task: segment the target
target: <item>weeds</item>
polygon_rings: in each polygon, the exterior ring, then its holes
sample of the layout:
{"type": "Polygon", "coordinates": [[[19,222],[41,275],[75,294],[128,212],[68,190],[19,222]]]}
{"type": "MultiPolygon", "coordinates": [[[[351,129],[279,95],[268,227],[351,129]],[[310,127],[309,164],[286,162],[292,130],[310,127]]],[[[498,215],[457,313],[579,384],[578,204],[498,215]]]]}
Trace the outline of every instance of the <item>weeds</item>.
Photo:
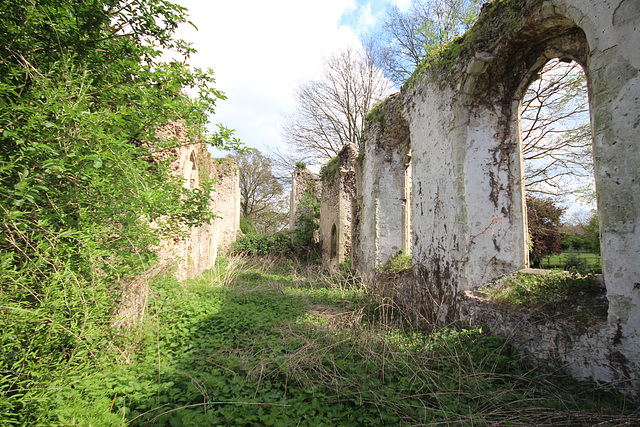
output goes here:
{"type": "Polygon", "coordinates": [[[588,317],[594,317],[598,319],[606,319],[608,306],[605,289],[598,282],[597,278],[594,274],[582,275],[575,272],[571,273],[563,272],[544,275],[520,274],[512,278],[508,278],[497,285],[492,285],[483,289],[492,298],[498,302],[506,305],[524,308],[549,316],[564,318],[572,318],[579,320],[588,317]]]}
{"type": "Polygon", "coordinates": [[[407,254],[401,251],[391,259],[386,265],[379,268],[379,272],[390,274],[397,274],[406,271],[411,268],[412,264],[412,258],[411,254],[407,254]]]}
{"type": "Polygon", "coordinates": [[[126,363],[104,348],[99,369],[72,372],[51,384],[52,391],[40,392],[40,424],[106,425],[172,425],[448,425],[614,425],[638,420],[620,396],[604,393],[592,383],[580,383],[562,376],[536,373],[502,337],[488,335],[481,330],[445,329],[429,334],[399,317],[392,318],[380,305],[394,306],[392,287],[385,290],[363,289],[360,278],[343,270],[332,275],[321,272],[317,266],[305,266],[294,261],[221,258],[214,269],[201,278],[180,284],[169,276],[157,277],[151,284],[154,302],[135,340],[125,336],[113,337],[114,345],[132,349],[126,363]]]}

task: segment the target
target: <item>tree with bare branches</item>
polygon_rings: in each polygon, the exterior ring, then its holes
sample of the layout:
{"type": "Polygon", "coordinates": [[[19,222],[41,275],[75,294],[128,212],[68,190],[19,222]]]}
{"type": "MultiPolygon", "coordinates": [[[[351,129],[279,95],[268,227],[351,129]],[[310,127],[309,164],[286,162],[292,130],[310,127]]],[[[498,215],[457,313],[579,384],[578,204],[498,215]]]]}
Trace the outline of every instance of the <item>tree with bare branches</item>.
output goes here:
{"type": "Polygon", "coordinates": [[[437,52],[442,45],[467,31],[476,19],[482,4],[486,0],[421,0],[413,3],[407,11],[402,11],[395,5],[389,8],[383,24],[381,30],[373,35],[368,43],[372,46],[374,62],[381,68],[386,76],[398,87],[402,86],[420,64],[431,55],[437,52]]]}
{"type": "Polygon", "coordinates": [[[521,131],[523,143],[523,155],[525,162],[525,183],[527,191],[554,196],[563,195],[574,191],[592,192],[593,186],[592,178],[593,172],[592,143],[586,82],[586,77],[580,65],[574,62],[568,63],[556,59],[548,62],[539,75],[538,79],[531,84],[523,100],[521,110],[521,131]]]}
{"type": "Polygon", "coordinates": [[[354,48],[347,48],[323,60],[321,78],[302,83],[294,93],[297,106],[294,113],[286,117],[282,132],[284,140],[300,158],[308,163],[324,162],[335,156],[346,143],[350,142],[360,148],[364,127],[364,120],[367,113],[376,103],[381,101],[392,92],[393,85],[374,64],[370,55],[354,48]]]}
{"type": "MultiPolygon", "coordinates": [[[[544,67],[536,81],[532,83],[522,103],[521,114],[521,124],[525,165],[525,180],[527,191],[552,196],[561,196],[570,192],[583,195],[587,199],[594,199],[592,171],[591,137],[585,76],[578,64],[552,60],[544,67]]],[[[373,35],[371,42],[374,61],[397,86],[401,85],[421,63],[437,53],[442,45],[470,28],[477,16],[484,0],[424,0],[413,3],[406,12],[394,6],[389,9],[381,31],[373,35]]]]}
{"type": "Polygon", "coordinates": [[[258,232],[262,234],[271,234],[281,229],[286,222],[288,215],[282,187],[272,172],[272,160],[257,149],[253,148],[251,152],[235,154],[230,156],[238,162],[241,203],[241,211],[242,217],[251,222],[258,232]]]}

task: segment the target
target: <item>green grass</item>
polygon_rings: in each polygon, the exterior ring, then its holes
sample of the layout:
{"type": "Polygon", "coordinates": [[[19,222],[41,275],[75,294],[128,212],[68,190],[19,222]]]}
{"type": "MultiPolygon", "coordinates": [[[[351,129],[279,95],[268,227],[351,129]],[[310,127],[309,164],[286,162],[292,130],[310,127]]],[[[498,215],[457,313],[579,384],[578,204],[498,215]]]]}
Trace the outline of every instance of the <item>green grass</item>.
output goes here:
{"type": "Polygon", "coordinates": [[[413,326],[378,318],[380,298],[366,290],[347,271],[331,276],[314,267],[304,267],[288,261],[278,263],[220,258],[217,268],[199,279],[180,284],[169,276],[158,277],[152,285],[154,293],[146,318],[137,330],[112,331],[110,339],[95,350],[100,356],[80,368],[60,367],[62,373],[40,390],[28,392],[25,398],[38,402],[23,424],[100,426],[275,425],[281,426],[448,425],[580,425],[623,421],[632,409],[622,396],[610,394],[591,382],[578,382],[561,375],[540,373],[526,362],[502,337],[489,335],[482,330],[446,329],[431,333],[413,326]]]}
{"type": "Polygon", "coordinates": [[[598,254],[587,252],[573,252],[567,251],[560,254],[547,256],[541,262],[541,268],[550,269],[565,269],[567,266],[567,262],[573,258],[577,258],[585,263],[585,267],[600,273],[601,269],[601,256],[598,254]]]}

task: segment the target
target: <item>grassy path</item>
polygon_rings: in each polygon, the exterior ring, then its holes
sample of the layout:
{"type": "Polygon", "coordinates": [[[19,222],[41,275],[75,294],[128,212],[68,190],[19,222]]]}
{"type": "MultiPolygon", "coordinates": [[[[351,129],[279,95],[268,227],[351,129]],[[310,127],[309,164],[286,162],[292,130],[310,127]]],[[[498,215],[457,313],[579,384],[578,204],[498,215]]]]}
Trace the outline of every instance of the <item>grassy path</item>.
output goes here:
{"type": "Polygon", "coordinates": [[[578,383],[560,375],[542,374],[525,363],[503,339],[477,330],[446,329],[430,335],[397,322],[381,321],[379,304],[350,278],[326,277],[316,269],[296,270],[292,264],[273,265],[222,259],[219,268],[201,279],[181,285],[167,276],[152,283],[154,295],[143,329],[112,336],[94,373],[70,372],[54,386],[60,389],[53,394],[44,394],[39,406],[48,413],[52,424],[92,426],[149,425],[175,426],[250,425],[298,426],[491,425],[621,425],[630,409],[622,397],[602,392],[590,383],[578,383]]]}

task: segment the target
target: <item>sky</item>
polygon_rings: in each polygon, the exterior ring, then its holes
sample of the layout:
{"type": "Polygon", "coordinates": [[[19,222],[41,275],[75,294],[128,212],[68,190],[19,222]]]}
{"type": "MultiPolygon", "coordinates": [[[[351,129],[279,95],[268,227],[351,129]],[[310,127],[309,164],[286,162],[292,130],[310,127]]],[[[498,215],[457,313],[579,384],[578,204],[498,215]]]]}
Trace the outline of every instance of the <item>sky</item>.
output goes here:
{"type": "MultiPolygon", "coordinates": [[[[361,46],[359,37],[374,31],[381,24],[386,9],[393,4],[402,10],[409,9],[412,0],[325,0],[321,1],[295,0],[172,0],[189,9],[189,18],[197,28],[184,24],[178,29],[177,36],[192,43],[197,52],[187,61],[190,65],[204,69],[211,68],[216,79],[216,88],[223,91],[229,99],[218,102],[215,115],[211,117],[212,131],[218,122],[236,131],[236,136],[247,146],[268,153],[275,149],[286,152],[288,148],[282,142],[280,130],[286,115],[295,111],[293,92],[302,83],[318,76],[323,56],[327,57],[347,46],[361,46]]],[[[571,211],[585,209],[570,201],[571,211]]],[[[223,156],[227,153],[215,151],[213,156],[223,156]]]]}
{"type": "Polygon", "coordinates": [[[202,69],[212,68],[216,80],[216,88],[222,90],[229,99],[219,102],[215,114],[211,119],[212,124],[222,123],[227,127],[236,130],[236,135],[248,146],[267,152],[273,148],[286,149],[281,140],[280,130],[285,114],[292,113],[295,108],[293,93],[300,83],[310,80],[317,76],[322,59],[347,46],[360,46],[359,35],[370,31],[380,24],[382,16],[387,7],[393,3],[407,9],[411,0],[326,0],[320,1],[298,0],[235,0],[231,1],[213,0],[173,0],[189,10],[189,18],[198,29],[183,24],[176,36],[191,42],[198,52],[187,63],[202,69]]]}

